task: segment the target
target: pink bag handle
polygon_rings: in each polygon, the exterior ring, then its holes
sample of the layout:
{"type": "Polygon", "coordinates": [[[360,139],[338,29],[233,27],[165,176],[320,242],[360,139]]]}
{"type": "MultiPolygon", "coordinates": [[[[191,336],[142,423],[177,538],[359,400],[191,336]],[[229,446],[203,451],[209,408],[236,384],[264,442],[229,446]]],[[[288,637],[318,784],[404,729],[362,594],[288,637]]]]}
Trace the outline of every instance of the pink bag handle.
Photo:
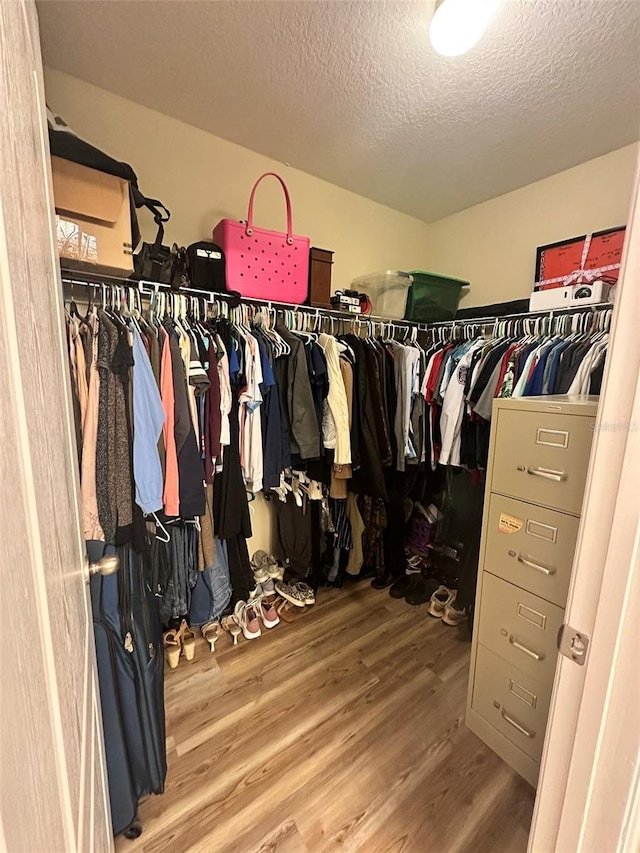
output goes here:
{"type": "Polygon", "coordinates": [[[254,185],[251,191],[249,202],[246,233],[249,237],[253,232],[253,210],[255,193],[260,182],[267,176],[273,176],[280,182],[285,196],[287,219],[287,238],[286,242],[291,246],[293,242],[292,215],[290,196],[285,182],[277,173],[271,172],[267,172],[260,176],[254,185]]]}

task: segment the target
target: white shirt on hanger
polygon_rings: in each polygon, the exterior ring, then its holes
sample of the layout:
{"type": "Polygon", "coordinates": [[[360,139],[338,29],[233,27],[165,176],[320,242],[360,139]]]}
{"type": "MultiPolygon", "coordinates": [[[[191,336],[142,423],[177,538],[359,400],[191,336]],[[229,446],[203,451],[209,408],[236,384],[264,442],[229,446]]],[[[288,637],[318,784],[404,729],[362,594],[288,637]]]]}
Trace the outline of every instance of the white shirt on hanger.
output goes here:
{"type": "Polygon", "coordinates": [[[464,391],[467,375],[471,362],[473,354],[479,347],[484,346],[484,341],[480,341],[473,344],[462,357],[452,372],[443,401],[440,422],[440,427],[442,443],[439,463],[460,466],[461,440],[461,429],[465,406],[464,391]]]}

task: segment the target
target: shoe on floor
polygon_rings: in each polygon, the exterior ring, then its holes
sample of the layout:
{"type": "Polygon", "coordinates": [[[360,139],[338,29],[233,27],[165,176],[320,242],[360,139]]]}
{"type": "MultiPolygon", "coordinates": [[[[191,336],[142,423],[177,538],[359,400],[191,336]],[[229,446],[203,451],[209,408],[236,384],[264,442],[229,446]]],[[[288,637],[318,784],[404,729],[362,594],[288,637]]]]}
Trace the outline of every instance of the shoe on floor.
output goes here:
{"type": "Polygon", "coordinates": [[[171,669],[175,669],[178,666],[181,653],[181,644],[177,629],[171,629],[163,634],[163,640],[165,661],[171,669]]]}
{"type": "Polygon", "coordinates": [[[465,606],[460,609],[456,606],[455,601],[451,601],[445,608],[442,618],[443,623],[452,626],[456,626],[467,620],[467,614],[465,606]]]}
{"type": "Polygon", "coordinates": [[[417,578],[415,583],[405,596],[407,603],[413,606],[418,606],[430,601],[437,587],[437,582],[432,579],[426,578],[420,574],[417,578]]]}
{"type": "Polygon", "coordinates": [[[257,611],[258,615],[262,620],[265,628],[269,629],[278,625],[280,621],[276,612],[273,601],[268,601],[263,597],[261,596],[253,600],[249,603],[254,606],[257,611]]]}
{"type": "Polygon", "coordinates": [[[256,586],[266,581],[270,577],[265,569],[261,568],[253,567],[253,575],[256,586]]]}
{"type": "Polygon", "coordinates": [[[277,563],[267,566],[266,570],[269,577],[270,578],[275,581],[279,580],[283,580],[284,576],[284,568],[277,563]]]}
{"type": "Polygon", "coordinates": [[[395,577],[391,575],[388,575],[383,578],[375,578],[371,583],[371,587],[375,589],[383,589],[388,587],[392,585],[395,581],[395,577]]]}
{"type": "Polygon", "coordinates": [[[295,586],[302,596],[305,605],[308,606],[315,604],[315,594],[312,588],[307,584],[303,582],[297,582],[295,586]]]}
{"type": "Polygon", "coordinates": [[[222,628],[230,633],[233,639],[233,644],[234,646],[238,644],[238,637],[241,632],[241,628],[234,614],[223,616],[220,623],[222,628]]]}
{"type": "Polygon", "coordinates": [[[261,636],[260,622],[257,609],[252,600],[248,602],[240,600],[236,604],[234,610],[234,615],[246,639],[254,639],[261,636]]]}
{"type": "Polygon", "coordinates": [[[275,558],[270,554],[263,550],[258,550],[253,554],[252,561],[254,576],[257,582],[262,583],[269,579],[282,579],[284,570],[278,564],[275,558]]]}
{"type": "Polygon", "coordinates": [[[407,559],[407,565],[406,570],[407,574],[425,572],[429,569],[429,562],[427,557],[415,554],[407,559]]]}
{"type": "Polygon", "coordinates": [[[279,596],[274,602],[274,606],[279,617],[283,621],[287,623],[294,622],[296,618],[293,611],[293,605],[287,600],[279,596]]]}
{"type": "Polygon", "coordinates": [[[389,589],[389,593],[391,597],[398,599],[404,598],[413,588],[416,584],[421,576],[420,573],[411,573],[403,576],[393,582],[389,589]]]}
{"type": "Polygon", "coordinates": [[[190,661],[194,659],[196,644],[196,636],[194,631],[189,626],[186,620],[183,619],[178,632],[178,636],[182,645],[182,651],[186,660],[190,661]]]}
{"type": "Polygon", "coordinates": [[[270,598],[276,595],[274,580],[268,577],[262,582],[257,584],[255,589],[249,593],[249,600],[259,597],[265,597],[270,598]]]}
{"type": "Polygon", "coordinates": [[[449,589],[443,585],[440,585],[433,594],[430,601],[428,609],[429,614],[437,618],[442,618],[446,607],[452,602],[456,595],[456,591],[449,589]]]}
{"type": "Polygon", "coordinates": [[[305,595],[298,589],[296,584],[281,581],[277,581],[275,585],[276,590],[280,596],[296,606],[301,608],[305,607],[305,595]]]}

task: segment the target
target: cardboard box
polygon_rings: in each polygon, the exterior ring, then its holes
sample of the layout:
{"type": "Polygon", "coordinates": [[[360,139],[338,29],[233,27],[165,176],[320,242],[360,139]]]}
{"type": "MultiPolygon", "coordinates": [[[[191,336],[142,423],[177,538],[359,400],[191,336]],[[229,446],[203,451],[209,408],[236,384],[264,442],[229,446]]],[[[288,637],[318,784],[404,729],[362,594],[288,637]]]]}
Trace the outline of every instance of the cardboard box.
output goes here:
{"type": "Polygon", "coordinates": [[[618,279],[626,228],[623,226],[538,247],[536,257],[535,290],[544,290],[564,287],[575,284],[588,283],[601,279],[613,285],[618,279]]]}
{"type": "Polygon", "coordinates": [[[74,267],[98,266],[105,274],[128,275],[133,271],[129,186],[125,180],[57,157],[52,157],[53,188],[56,212],[56,225],[58,253],[66,265],[74,267]]]}
{"type": "Polygon", "coordinates": [[[612,285],[600,280],[587,284],[579,284],[566,287],[554,288],[536,291],[531,293],[529,311],[543,311],[558,308],[578,307],[609,302],[611,298],[612,285]]]}

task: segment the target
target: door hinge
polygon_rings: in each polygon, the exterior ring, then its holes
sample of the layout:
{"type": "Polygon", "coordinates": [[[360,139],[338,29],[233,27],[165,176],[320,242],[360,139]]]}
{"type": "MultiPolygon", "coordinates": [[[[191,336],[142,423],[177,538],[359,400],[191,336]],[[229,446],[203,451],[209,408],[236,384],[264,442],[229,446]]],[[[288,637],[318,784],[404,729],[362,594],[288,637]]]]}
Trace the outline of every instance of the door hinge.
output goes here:
{"type": "Polygon", "coordinates": [[[590,639],[588,635],[575,629],[567,624],[563,624],[560,629],[558,637],[558,648],[561,654],[578,664],[584,666],[586,660],[590,639]]]}

